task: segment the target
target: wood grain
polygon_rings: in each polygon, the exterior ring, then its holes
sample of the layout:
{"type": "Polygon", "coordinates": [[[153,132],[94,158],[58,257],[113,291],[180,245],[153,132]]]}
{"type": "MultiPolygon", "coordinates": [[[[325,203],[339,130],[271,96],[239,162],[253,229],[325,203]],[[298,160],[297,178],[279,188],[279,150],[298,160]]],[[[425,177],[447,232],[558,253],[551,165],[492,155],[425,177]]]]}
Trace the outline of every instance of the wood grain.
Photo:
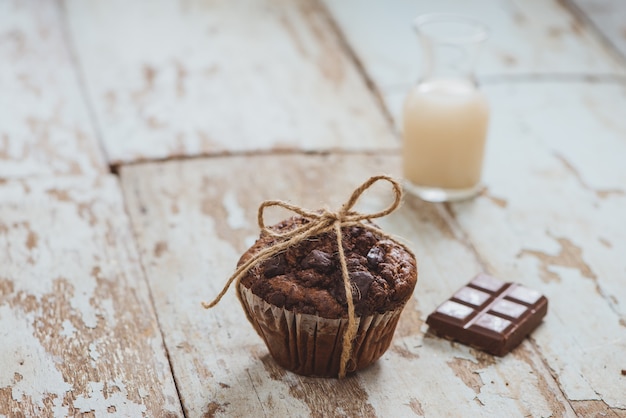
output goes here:
{"type": "Polygon", "coordinates": [[[0,361],[0,415],[37,417],[68,416],[181,416],[180,405],[143,274],[138,261],[134,243],[116,179],[107,175],[94,180],[55,177],[43,180],[10,181],[0,185],[0,361]]]}
{"type": "Polygon", "coordinates": [[[397,148],[399,142],[388,132],[388,123],[351,61],[345,54],[328,23],[326,16],[313,2],[277,0],[195,1],[142,1],[129,3],[121,0],[104,2],[68,0],[67,14],[80,62],[108,154],[113,164],[149,159],[235,152],[302,150],[382,149],[397,148]]]}
{"type": "MultiPolygon", "coordinates": [[[[0,1],[0,379],[0,416],[361,416],[549,416],[626,416],[623,355],[626,349],[626,288],[622,281],[626,267],[626,171],[625,66],[593,30],[597,29],[619,49],[623,44],[621,10],[613,0],[558,0],[394,1],[315,0],[43,1],[0,1]],[[492,28],[477,70],[492,108],[484,178],[485,187],[478,199],[452,204],[429,204],[407,195],[400,209],[378,223],[388,232],[403,237],[419,258],[419,283],[404,311],[391,347],[375,365],[343,381],[300,377],[279,368],[249,325],[232,291],[214,310],[204,311],[199,304],[216,296],[241,254],[257,238],[256,211],[261,200],[279,198],[309,208],[338,207],[356,186],[375,173],[400,174],[399,143],[374,96],[379,92],[396,120],[404,97],[419,72],[419,49],[409,23],[415,15],[435,10],[476,16],[492,28]],[[550,298],[549,312],[543,324],[512,353],[501,359],[431,335],[424,322],[429,312],[481,270],[535,288],[550,298]],[[120,177],[107,175],[104,155],[119,168],[120,177]],[[206,157],[146,163],[142,160],[206,157]],[[579,7],[590,19],[569,13],[579,7]]],[[[392,193],[377,187],[359,201],[359,209],[372,212],[387,205],[392,193]]],[[[268,213],[268,224],[290,215],[281,211],[268,213]]]]}
{"type": "MultiPolygon", "coordinates": [[[[181,395],[188,415],[207,413],[228,416],[243,416],[252,412],[264,416],[324,416],[344,414],[348,416],[493,416],[505,410],[514,415],[548,416],[573,415],[572,410],[532,345],[527,341],[511,355],[498,359],[426,334],[424,321],[428,313],[482,268],[460,230],[448,222],[449,215],[444,206],[428,204],[407,195],[402,208],[378,223],[388,232],[403,236],[416,252],[419,264],[419,279],[416,293],[404,311],[392,347],[374,366],[344,381],[304,378],[280,369],[269,356],[261,340],[248,323],[232,291],[214,310],[202,311],[200,302],[214,297],[234,268],[239,256],[256,238],[259,232],[255,223],[257,206],[263,199],[280,198],[308,208],[337,207],[347,198],[352,190],[371,175],[383,172],[398,175],[398,156],[329,155],[321,156],[288,155],[284,156],[230,157],[146,164],[122,167],[121,176],[126,199],[155,301],[181,395]]],[[[359,204],[360,210],[371,211],[385,207],[392,198],[390,191],[378,188],[367,194],[359,204]]],[[[270,213],[268,222],[273,222],[290,214],[270,213]]]]}
{"type": "Polygon", "coordinates": [[[50,175],[55,174],[91,175],[104,172],[106,168],[82,95],[70,52],[64,38],[58,4],[52,1],[1,1],[0,6],[0,95],[0,179],[50,175]]]}

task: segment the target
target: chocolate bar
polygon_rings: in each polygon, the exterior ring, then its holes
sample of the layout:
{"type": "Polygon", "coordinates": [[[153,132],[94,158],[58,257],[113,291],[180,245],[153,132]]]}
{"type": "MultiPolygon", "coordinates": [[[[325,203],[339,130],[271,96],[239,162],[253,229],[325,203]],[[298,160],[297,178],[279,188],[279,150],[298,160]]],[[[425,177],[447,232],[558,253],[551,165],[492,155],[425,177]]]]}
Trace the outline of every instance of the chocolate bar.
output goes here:
{"type": "Polygon", "coordinates": [[[440,336],[457,341],[499,356],[505,355],[518,345],[532,331],[538,326],[547,312],[548,302],[547,298],[536,291],[515,283],[505,282],[484,274],[479,274],[429,315],[426,321],[431,331],[440,336]]]}

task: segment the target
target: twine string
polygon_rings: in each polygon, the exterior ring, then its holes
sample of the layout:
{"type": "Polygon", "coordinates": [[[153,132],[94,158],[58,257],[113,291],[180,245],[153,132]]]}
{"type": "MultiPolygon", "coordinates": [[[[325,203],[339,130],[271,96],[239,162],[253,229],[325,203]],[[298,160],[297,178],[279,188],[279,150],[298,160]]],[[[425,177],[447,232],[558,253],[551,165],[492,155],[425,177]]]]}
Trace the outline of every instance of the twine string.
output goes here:
{"type": "MultiPolygon", "coordinates": [[[[345,377],[347,370],[347,365],[352,355],[352,345],[357,333],[357,327],[353,296],[342,240],[342,228],[358,225],[385,238],[393,240],[393,238],[372,225],[365,224],[361,221],[383,217],[396,210],[400,204],[402,195],[402,189],[398,182],[389,176],[381,175],[371,177],[354,191],[350,197],[336,213],[326,209],[319,211],[310,211],[280,200],[269,200],[262,203],[259,207],[257,215],[257,221],[263,235],[268,235],[279,239],[277,243],[260,251],[238,267],[214,300],[209,303],[202,302],[202,306],[207,309],[211,308],[218,304],[234,281],[236,284],[237,296],[243,304],[239,283],[252,267],[265,261],[290,247],[306,240],[311,237],[331,231],[335,232],[337,243],[339,259],[348,308],[348,324],[343,336],[342,349],[340,363],[339,378],[345,377]],[[371,213],[362,213],[351,210],[363,193],[378,181],[385,181],[391,184],[394,194],[394,200],[391,205],[382,211],[371,213]],[[265,209],[274,206],[281,207],[309,220],[308,223],[288,231],[275,231],[265,225],[264,217],[265,209]]],[[[403,243],[398,243],[410,253],[412,252],[403,243]]],[[[252,319],[244,308],[249,320],[252,319]]]]}

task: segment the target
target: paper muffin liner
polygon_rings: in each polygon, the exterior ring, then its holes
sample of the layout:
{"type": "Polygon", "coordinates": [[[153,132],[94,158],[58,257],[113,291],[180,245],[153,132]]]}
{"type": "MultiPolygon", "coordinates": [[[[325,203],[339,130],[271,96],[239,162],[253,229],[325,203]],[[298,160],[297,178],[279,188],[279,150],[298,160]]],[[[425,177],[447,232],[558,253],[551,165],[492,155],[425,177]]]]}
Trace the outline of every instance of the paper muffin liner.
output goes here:
{"type": "MultiPolygon", "coordinates": [[[[254,294],[247,287],[240,285],[242,302],[255,329],[265,342],[270,354],[281,367],[301,375],[323,377],[337,377],[339,372],[343,338],[348,322],[348,318],[328,319],[315,315],[294,313],[284,308],[273,305],[254,294]]],[[[357,317],[358,330],[352,346],[352,356],[346,368],[349,373],[366,367],[378,359],[390,346],[403,306],[394,310],[381,314],[357,317]]]]}

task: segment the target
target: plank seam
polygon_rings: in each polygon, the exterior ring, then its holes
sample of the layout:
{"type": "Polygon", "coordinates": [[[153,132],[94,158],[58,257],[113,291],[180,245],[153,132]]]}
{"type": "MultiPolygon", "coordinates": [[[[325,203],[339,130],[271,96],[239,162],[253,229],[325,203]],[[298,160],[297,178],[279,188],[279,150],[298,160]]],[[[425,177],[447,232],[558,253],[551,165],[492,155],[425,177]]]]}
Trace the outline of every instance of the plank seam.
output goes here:
{"type": "MultiPolygon", "coordinates": [[[[456,232],[459,236],[458,238],[465,247],[472,253],[484,272],[490,275],[493,270],[489,265],[485,258],[482,256],[463,229],[458,221],[450,203],[444,203],[439,206],[444,210],[440,211],[445,222],[449,224],[452,230],[456,232]]],[[[532,337],[529,337],[528,339],[532,348],[535,353],[536,357],[540,360],[542,365],[548,372],[562,396],[572,410],[575,411],[570,399],[565,394],[553,369],[549,365],[546,358],[542,355],[541,351],[532,337]]]]}
{"type": "Polygon", "coordinates": [[[318,156],[339,155],[348,156],[352,155],[361,156],[369,156],[400,155],[400,150],[395,148],[383,148],[381,149],[368,149],[370,150],[356,149],[352,150],[346,149],[341,150],[337,149],[327,150],[301,150],[297,149],[283,150],[256,150],[234,151],[222,151],[190,155],[168,156],[169,157],[139,159],[131,161],[119,161],[111,163],[110,167],[113,174],[117,174],[122,167],[137,166],[145,164],[164,163],[172,161],[182,161],[219,158],[239,157],[243,156],[250,157],[267,157],[285,155],[307,155],[318,156]]]}
{"type": "Polygon", "coordinates": [[[551,367],[547,360],[542,354],[542,352],[540,348],[532,337],[532,335],[528,337],[530,345],[535,353],[536,357],[540,360],[542,365],[548,372],[554,381],[556,387],[571,409],[576,413],[576,409],[575,409],[571,399],[569,399],[561,386],[559,378],[555,370],[551,367]]]}
{"type": "Polygon", "coordinates": [[[487,261],[480,253],[465,231],[463,229],[458,221],[450,203],[446,201],[446,203],[437,204],[439,213],[441,217],[448,225],[451,230],[454,231],[457,236],[456,238],[467,248],[468,248],[484,272],[488,273],[493,270],[487,261]]]}
{"type": "Polygon", "coordinates": [[[336,37],[341,48],[344,52],[347,58],[351,61],[362,78],[368,90],[372,93],[379,108],[395,136],[399,139],[399,133],[395,119],[387,107],[382,93],[373,79],[367,71],[365,65],[351,46],[345,34],[338,23],[333,16],[329,9],[323,4],[322,0],[317,0],[314,5],[321,13],[336,37]]]}
{"type": "MultiPolygon", "coordinates": [[[[466,246],[474,256],[484,272],[490,275],[493,270],[489,265],[485,258],[483,257],[467,235],[458,221],[450,203],[444,203],[440,205],[443,209],[442,217],[459,236],[458,238],[464,246],[466,246]]],[[[553,370],[548,361],[542,354],[540,348],[531,335],[528,339],[533,350],[543,366],[548,372],[562,396],[572,410],[576,411],[572,402],[568,397],[561,386],[557,372],[553,370]]]]}
{"type": "Polygon", "coordinates": [[[104,159],[105,164],[108,164],[110,174],[115,173],[110,163],[110,158],[106,148],[102,131],[98,122],[97,117],[93,103],[89,95],[83,71],[79,60],[76,46],[69,27],[69,22],[67,16],[67,11],[64,0],[56,0],[56,2],[60,17],[60,23],[62,35],[66,45],[78,85],[79,90],[83,100],[88,116],[90,122],[95,132],[97,145],[104,159]]]}
{"type": "Polygon", "coordinates": [[[122,191],[122,200],[124,212],[127,218],[131,228],[132,238],[132,242],[131,244],[134,248],[139,259],[139,267],[142,273],[143,279],[147,288],[154,316],[157,323],[162,346],[167,360],[169,369],[171,374],[178,398],[183,417],[187,418],[187,413],[184,405],[179,387],[178,380],[173,365],[170,353],[165,338],[159,316],[157,312],[155,300],[144,263],[144,259],[140,250],[138,243],[139,242],[133,219],[130,213],[127,200],[122,186],[120,177],[116,176],[117,185],[122,191]]]}

